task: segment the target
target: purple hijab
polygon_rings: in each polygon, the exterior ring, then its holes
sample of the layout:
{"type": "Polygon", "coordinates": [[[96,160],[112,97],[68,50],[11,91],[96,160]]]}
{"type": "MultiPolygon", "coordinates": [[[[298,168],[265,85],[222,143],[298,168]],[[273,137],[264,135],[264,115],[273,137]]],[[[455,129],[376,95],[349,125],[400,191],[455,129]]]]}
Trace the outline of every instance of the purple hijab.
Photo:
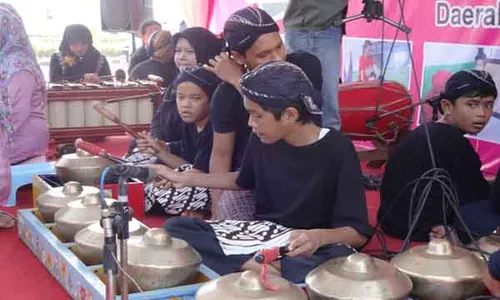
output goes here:
{"type": "Polygon", "coordinates": [[[11,5],[4,3],[0,3],[0,126],[6,134],[7,140],[7,144],[11,144],[14,128],[11,116],[11,107],[8,95],[8,85],[12,77],[17,73],[21,71],[28,71],[32,73],[37,82],[44,82],[43,74],[39,66],[35,55],[30,43],[21,18],[17,12],[11,5]]]}

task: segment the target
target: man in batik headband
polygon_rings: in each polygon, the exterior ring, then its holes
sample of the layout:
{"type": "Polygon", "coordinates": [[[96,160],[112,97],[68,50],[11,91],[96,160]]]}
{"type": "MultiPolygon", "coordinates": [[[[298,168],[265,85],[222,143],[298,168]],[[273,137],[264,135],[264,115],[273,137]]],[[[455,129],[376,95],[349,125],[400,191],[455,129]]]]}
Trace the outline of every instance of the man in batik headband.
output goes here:
{"type": "MultiPolygon", "coordinates": [[[[487,199],[490,192],[490,186],[481,173],[481,160],[464,134],[477,134],[483,129],[490,119],[494,102],[497,95],[497,89],[491,75],[485,71],[473,70],[464,70],[456,73],[447,81],[444,92],[441,96],[439,108],[441,115],[437,122],[427,124],[429,139],[427,137],[425,125],[421,125],[394,150],[389,159],[381,186],[381,206],[377,217],[385,232],[400,238],[405,238],[409,231],[409,219],[415,216],[409,216],[409,210],[416,212],[421,201],[413,200],[420,198],[429,179],[420,180],[418,186],[414,185],[421,176],[433,168],[429,146],[429,140],[436,165],[448,173],[453,186],[458,191],[456,200],[469,227],[474,225],[467,220],[482,219],[480,215],[469,216],[474,209],[470,205],[483,205],[476,201],[487,199]]],[[[429,237],[429,232],[434,226],[455,221],[455,215],[448,202],[443,204],[445,193],[438,182],[434,182],[412,235],[411,240],[426,241],[429,237]],[[449,209],[444,212],[446,205],[449,209]]],[[[493,215],[488,222],[484,221],[480,228],[473,228],[477,231],[493,231],[500,222],[499,216],[493,215]]],[[[483,210],[492,212],[493,208],[483,210]]],[[[459,230],[459,235],[464,232],[459,230]]],[[[489,207],[490,203],[484,204],[489,207]]]]}
{"type": "Polygon", "coordinates": [[[171,235],[185,240],[200,253],[205,264],[222,275],[241,270],[260,269],[253,258],[254,251],[273,246],[288,247],[289,253],[281,260],[273,264],[276,272],[280,272],[283,277],[293,282],[302,282],[309,271],[333,257],[344,256],[352,253],[351,247],[361,247],[372,232],[368,224],[366,204],[361,179],[360,165],[352,143],[341,133],[336,130],[318,127],[312,120],[314,115],[322,112],[312,99],[322,95],[315,93],[310,81],[301,69],[287,62],[271,62],[263,65],[243,76],[240,83],[245,107],[250,115],[249,124],[253,132],[248,145],[241,169],[237,172],[216,174],[183,174],[174,172],[162,166],[152,166],[160,176],[176,184],[234,190],[248,189],[254,191],[256,221],[204,221],[185,218],[175,218],[168,221],[165,228],[171,235]]]}
{"type": "MultiPolygon", "coordinates": [[[[247,123],[249,117],[243,105],[243,100],[239,91],[239,78],[246,71],[251,70],[266,62],[287,60],[292,59],[292,55],[287,56],[277,25],[269,14],[259,8],[247,7],[233,13],[226,22],[224,28],[224,36],[229,52],[222,54],[209,62],[213,65],[205,67],[214,72],[224,81],[215,93],[211,105],[211,119],[214,131],[214,144],[211,155],[210,168],[210,173],[221,173],[236,171],[240,168],[250,133],[250,129],[247,123]]],[[[253,212],[252,194],[247,191],[224,191],[218,206],[219,193],[213,190],[214,200],[213,212],[217,218],[230,219],[249,220],[253,218],[253,212]]],[[[321,65],[318,59],[309,53],[293,53],[293,60],[298,65],[305,70],[311,70],[311,79],[316,83],[315,77],[321,77],[321,65]]]]}

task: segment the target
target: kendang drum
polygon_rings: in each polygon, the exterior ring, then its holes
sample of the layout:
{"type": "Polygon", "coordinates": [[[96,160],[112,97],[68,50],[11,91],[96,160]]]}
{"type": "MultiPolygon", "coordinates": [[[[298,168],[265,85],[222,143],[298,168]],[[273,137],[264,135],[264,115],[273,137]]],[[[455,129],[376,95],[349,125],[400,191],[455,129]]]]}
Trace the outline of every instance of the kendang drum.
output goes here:
{"type": "Polygon", "coordinates": [[[377,140],[382,141],[388,144],[394,143],[399,137],[408,133],[413,122],[414,108],[412,101],[412,97],[404,86],[397,82],[389,81],[369,81],[367,82],[360,82],[341,84],[339,88],[339,102],[341,122],[341,131],[354,140],[377,140]]]}

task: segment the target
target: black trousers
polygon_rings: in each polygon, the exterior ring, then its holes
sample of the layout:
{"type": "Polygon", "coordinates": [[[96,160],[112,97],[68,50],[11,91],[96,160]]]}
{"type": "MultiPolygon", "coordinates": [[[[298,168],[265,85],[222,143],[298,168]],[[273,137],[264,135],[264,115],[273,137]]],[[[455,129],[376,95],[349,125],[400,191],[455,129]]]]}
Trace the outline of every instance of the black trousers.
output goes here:
{"type": "MultiPolygon", "coordinates": [[[[199,252],[202,257],[202,262],[207,266],[222,276],[232,273],[240,271],[243,264],[252,258],[253,255],[225,255],[211,226],[207,223],[198,219],[182,217],[177,217],[168,220],[165,226],[165,230],[174,237],[184,240],[199,252]]],[[[282,277],[294,283],[303,283],[307,274],[313,269],[333,258],[345,256],[354,253],[351,249],[343,245],[331,245],[320,248],[312,257],[285,257],[280,260],[282,277]]]]}

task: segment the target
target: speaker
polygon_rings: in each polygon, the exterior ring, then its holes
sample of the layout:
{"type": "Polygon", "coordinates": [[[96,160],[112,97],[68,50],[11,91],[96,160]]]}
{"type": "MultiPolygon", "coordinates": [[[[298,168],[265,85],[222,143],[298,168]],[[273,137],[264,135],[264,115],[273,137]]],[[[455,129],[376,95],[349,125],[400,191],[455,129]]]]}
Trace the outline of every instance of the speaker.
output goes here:
{"type": "Polygon", "coordinates": [[[109,32],[129,32],[138,33],[140,29],[140,24],[144,21],[153,18],[153,0],[100,0],[101,26],[101,30],[109,32]]]}

